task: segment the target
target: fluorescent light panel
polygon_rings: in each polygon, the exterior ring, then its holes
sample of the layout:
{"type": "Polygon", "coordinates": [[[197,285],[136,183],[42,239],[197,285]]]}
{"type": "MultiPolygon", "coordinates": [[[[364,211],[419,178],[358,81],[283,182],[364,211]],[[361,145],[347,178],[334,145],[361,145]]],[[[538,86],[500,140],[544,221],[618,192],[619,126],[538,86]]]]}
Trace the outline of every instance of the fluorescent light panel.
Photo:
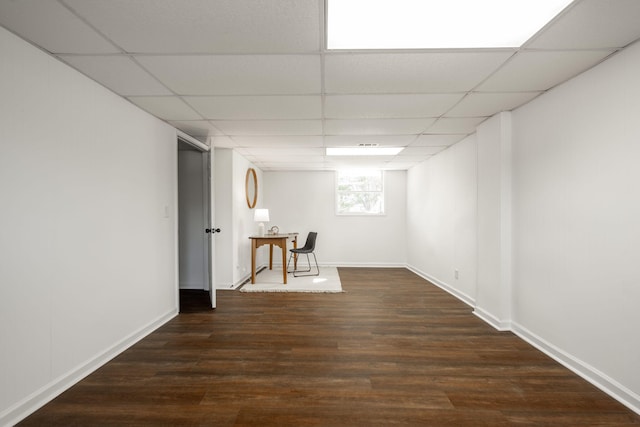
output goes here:
{"type": "Polygon", "coordinates": [[[385,156],[396,155],[405,148],[403,147],[326,147],[326,155],[331,156],[375,156],[380,155],[385,156]]]}
{"type": "Polygon", "coordinates": [[[328,49],[383,49],[446,48],[484,48],[519,47],[570,4],[574,0],[328,0],[328,49]]]}

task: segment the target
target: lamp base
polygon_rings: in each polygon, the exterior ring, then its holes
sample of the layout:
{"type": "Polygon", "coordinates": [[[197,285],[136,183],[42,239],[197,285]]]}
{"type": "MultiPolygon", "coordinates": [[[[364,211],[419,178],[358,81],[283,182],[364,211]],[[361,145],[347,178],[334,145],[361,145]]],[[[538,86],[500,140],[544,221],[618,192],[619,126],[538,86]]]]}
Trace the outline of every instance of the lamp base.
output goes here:
{"type": "Polygon", "coordinates": [[[260,222],[258,228],[258,235],[260,236],[264,236],[265,234],[265,227],[264,223],[260,222]]]}

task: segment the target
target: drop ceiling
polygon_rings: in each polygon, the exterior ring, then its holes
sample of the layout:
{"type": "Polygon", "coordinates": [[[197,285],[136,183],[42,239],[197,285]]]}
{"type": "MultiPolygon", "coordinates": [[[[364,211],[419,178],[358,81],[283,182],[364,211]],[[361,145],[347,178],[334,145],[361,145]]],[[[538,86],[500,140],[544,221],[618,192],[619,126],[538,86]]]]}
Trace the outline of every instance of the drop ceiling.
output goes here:
{"type": "Polygon", "coordinates": [[[575,0],[560,15],[518,49],[326,51],[325,46],[325,0],[0,0],[0,25],[37,46],[145,110],[190,135],[212,146],[234,149],[264,170],[330,170],[347,166],[408,169],[473,133],[477,125],[499,111],[510,111],[593,66],[640,38],[640,0],[575,0]],[[399,155],[361,158],[326,157],[325,146],[352,146],[360,144],[407,147],[399,155]]]}

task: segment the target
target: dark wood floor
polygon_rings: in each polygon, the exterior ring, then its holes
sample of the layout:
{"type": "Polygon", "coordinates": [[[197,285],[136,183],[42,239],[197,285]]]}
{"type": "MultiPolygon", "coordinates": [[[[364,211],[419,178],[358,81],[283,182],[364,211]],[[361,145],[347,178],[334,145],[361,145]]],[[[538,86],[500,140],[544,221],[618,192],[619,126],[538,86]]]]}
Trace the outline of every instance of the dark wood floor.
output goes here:
{"type": "Polygon", "coordinates": [[[271,425],[380,426],[405,425],[451,426],[639,426],[640,417],[512,334],[498,332],[471,314],[469,307],[405,269],[339,269],[345,294],[305,294],[218,292],[218,309],[183,313],[25,420],[23,425],[128,425],[203,425],[220,426],[271,425]]]}
{"type": "Polygon", "coordinates": [[[187,290],[181,289],[179,293],[180,303],[179,310],[181,314],[194,313],[202,313],[208,311],[212,311],[210,296],[209,291],[193,290],[187,290]]]}

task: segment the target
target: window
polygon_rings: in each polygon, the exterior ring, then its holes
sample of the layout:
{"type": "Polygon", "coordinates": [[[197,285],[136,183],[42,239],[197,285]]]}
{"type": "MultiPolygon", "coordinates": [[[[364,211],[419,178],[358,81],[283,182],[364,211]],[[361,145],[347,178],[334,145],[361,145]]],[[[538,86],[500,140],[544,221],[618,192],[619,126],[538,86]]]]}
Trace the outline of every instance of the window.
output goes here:
{"type": "Polygon", "coordinates": [[[382,170],[345,170],[336,172],[336,211],[338,215],[380,215],[384,214],[384,205],[383,174],[382,170]]]}

